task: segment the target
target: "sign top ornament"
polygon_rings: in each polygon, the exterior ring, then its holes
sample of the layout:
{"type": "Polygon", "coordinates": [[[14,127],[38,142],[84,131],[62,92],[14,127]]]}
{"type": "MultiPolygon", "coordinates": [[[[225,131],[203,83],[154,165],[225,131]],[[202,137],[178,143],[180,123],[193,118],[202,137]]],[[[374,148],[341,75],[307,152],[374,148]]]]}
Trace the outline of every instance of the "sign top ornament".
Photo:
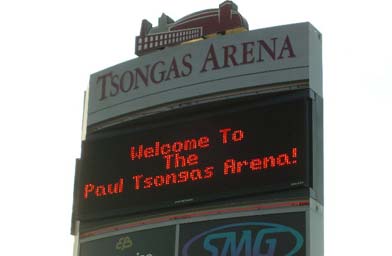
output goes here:
{"type": "Polygon", "coordinates": [[[248,31],[248,22],[238,11],[238,7],[231,1],[224,1],[216,8],[194,12],[176,21],[164,14],[159,19],[158,25],[154,28],[148,20],[142,20],[140,33],[135,39],[135,52],[139,57],[112,66],[91,74],[87,105],[87,124],[89,131],[98,130],[119,123],[191,105],[197,105],[220,100],[254,94],[310,88],[322,96],[321,47],[321,34],[308,22],[259,29],[248,31]]]}
{"type": "Polygon", "coordinates": [[[201,40],[219,35],[230,34],[239,32],[248,31],[248,25],[246,20],[238,11],[237,5],[231,1],[225,1],[219,5],[219,8],[199,11],[188,15],[176,21],[175,21],[163,13],[159,19],[157,27],[152,27],[152,24],[148,20],[144,19],[142,22],[140,35],[136,37],[135,48],[135,54],[139,56],[167,47],[201,40]]]}

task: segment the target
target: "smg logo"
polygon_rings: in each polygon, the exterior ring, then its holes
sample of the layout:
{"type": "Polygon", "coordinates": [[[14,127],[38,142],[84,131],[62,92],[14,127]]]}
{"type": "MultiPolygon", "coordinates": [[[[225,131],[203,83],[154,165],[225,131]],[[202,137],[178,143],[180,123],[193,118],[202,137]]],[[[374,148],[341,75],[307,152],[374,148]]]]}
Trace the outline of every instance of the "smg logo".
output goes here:
{"type": "Polygon", "coordinates": [[[290,256],[297,255],[303,246],[304,240],[303,236],[295,229],[282,225],[272,223],[260,222],[247,222],[225,225],[208,230],[195,236],[185,243],[182,249],[182,256],[206,255],[213,256],[278,256],[285,255],[290,256]]]}

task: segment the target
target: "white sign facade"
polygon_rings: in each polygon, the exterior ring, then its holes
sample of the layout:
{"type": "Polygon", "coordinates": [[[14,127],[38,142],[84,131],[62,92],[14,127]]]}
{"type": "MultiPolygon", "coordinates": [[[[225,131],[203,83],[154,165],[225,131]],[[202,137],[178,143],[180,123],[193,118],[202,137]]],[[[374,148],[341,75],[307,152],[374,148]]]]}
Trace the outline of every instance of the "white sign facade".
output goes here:
{"type": "MultiPolygon", "coordinates": [[[[282,83],[301,81],[306,81],[305,86],[312,89],[321,96],[322,75],[321,70],[321,34],[309,23],[295,24],[262,29],[230,35],[221,36],[197,42],[164,49],[111,67],[91,75],[89,88],[88,109],[88,126],[94,125],[118,117],[179,102],[189,101],[221,93],[234,92],[243,89],[256,88],[260,90],[267,89],[270,93],[274,88],[282,90],[282,83]]],[[[294,89],[287,87],[283,90],[294,89]]]]}

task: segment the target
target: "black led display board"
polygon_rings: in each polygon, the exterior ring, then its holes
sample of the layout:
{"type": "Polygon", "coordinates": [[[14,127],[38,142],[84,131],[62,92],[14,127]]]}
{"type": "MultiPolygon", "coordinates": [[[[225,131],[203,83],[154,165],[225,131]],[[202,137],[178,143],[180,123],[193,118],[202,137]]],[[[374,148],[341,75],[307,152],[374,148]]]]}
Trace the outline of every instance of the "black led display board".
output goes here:
{"type": "Polygon", "coordinates": [[[81,163],[81,170],[79,179],[78,214],[81,220],[127,214],[214,200],[238,196],[263,193],[311,185],[311,118],[312,100],[306,92],[300,92],[284,95],[259,97],[240,102],[232,102],[216,107],[210,105],[199,111],[177,113],[158,119],[151,119],[144,122],[124,124],[98,133],[89,135],[83,145],[81,163]]]}

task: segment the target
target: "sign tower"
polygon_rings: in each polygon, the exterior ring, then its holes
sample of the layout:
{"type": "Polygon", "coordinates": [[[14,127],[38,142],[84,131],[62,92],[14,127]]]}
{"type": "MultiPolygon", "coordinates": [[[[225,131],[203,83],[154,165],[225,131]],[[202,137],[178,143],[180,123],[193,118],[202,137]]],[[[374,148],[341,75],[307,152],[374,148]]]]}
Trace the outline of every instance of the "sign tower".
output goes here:
{"type": "Polygon", "coordinates": [[[139,57],[92,74],[85,98],[84,132],[81,157],[76,162],[72,233],[75,237],[75,255],[85,256],[116,255],[171,255],[175,256],[228,255],[323,255],[323,112],[321,34],[308,22],[248,31],[247,21],[232,1],[224,1],[218,8],[195,12],[175,21],[163,13],[156,27],[146,20],[142,21],[140,34],[135,38],[135,52],[139,57]]]}

